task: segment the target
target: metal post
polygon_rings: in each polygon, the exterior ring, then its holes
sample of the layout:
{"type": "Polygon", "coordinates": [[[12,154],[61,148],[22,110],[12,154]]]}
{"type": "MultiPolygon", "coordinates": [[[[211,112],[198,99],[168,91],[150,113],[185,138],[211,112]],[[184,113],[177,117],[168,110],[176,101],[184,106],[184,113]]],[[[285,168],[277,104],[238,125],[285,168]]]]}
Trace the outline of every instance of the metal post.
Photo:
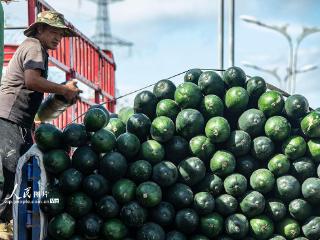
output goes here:
{"type": "Polygon", "coordinates": [[[291,92],[291,87],[293,72],[293,44],[291,36],[288,34],[287,29],[289,25],[287,24],[285,24],[281,26],[271,25],[260,21],[253,17],[249,16],[242,16],[242,19],[247,22],[255,24],[262,27],[276,31],[285,37],[288,42],[289,46],[289,51],[288,64],[287,71],[288,77],[287,84],[285,81],[284,84],[287,85],[288,92],[292,93],[291,92]]]}
{"type": "Polygon", "coordinates": [[[230,0],[230,6],[229,23],[229,59],[229,67],[234,66],[234,39],[235,31],[234,27],[235,19],[235,2],[234,0],[230,0]]]}
{"type": "Polygon", "coordinates": [[[287,88],[287,92],[290,94],[292,94],[292,78],[294,73],[293,72],[293,45],[292,40],[289,36],[287,39],[289,44],[289,50],[288,67],[287,69],[288,73],[287,88]]]}
{"type": "Polygon", "coordinates": [[[292,84],[291,88],[292,93],[294,93],[296,89],[296,73],[298,73],[297,65],[298,57],[298,53],[301,42],[308,36],[315,33],[320,32],[320,29],[318,28],[312,27],[314,28],[303,27],[303,31],[297,39],[295,48],[293,52],[293,69],[292,84]]]}
{"type": "Polygon", "coordinates": [[[36,0],[28,0],[28,25],[30,25],[35,22],[36,16],[35,10],[36,8],[36,0]]]}
{"type": "Polygon", "coordinates": [[[219,11],[218,30],[218,65],[220,69],[223,69],[224,67],[224,0],[220,0],[219,3],[219,11]]]}
{"type": "Polygon", "coordinates": [[[291,88],[292,94],[296,91],[296,78],[297,68],[297,64],[298,52],[300,44],[302,40],[303,39],[299,39],[296,44],[293,55],[293,69],[292,84],[291,88]]]}
{"type": "Polygon", "coordinates": [[[253,69],[267,73],[273,76],[278,81],[280,85],[280,89],[282,89],[282,82],[281,78],[278,73],[277,70],[279,69],[275,68],[273,69],[269,69],[261,67],[260,67],[256,65],[249,63],[245,62],[247,63],[244,63],[244,66],[249,67],[253,69]]]}

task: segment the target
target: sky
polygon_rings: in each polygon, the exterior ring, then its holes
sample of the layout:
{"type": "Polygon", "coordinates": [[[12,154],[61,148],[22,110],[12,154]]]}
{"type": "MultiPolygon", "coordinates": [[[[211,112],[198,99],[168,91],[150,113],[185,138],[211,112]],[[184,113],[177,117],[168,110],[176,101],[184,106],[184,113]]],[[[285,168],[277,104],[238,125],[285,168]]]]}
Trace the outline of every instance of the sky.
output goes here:
{"type": "MultiPolygon", "coordinates": [[[[119,96],[192,68],[218,68],[217,62],[218,48],[217,44],[218,28],[218,0],[125,0],[112,3],[109,8],[111,31],[116,36],[134,43],[134,45],[130,50],[125,47],[112,47],[117,66],[116,75],[116,84],[119,96]]],[[[240,19],[240,15],[249,15],[269,24],[278,25],[289,24],[288,30],[294,41],[300,33],[303,26],[313,27],[320,26],[320,16],[318,12],[320,1],[314,0],[271,0],[267,1],[255,0],[236,0],[235,25],[235,65],[244,69],[248,76],[263,76],[267,82],[279,86],[278,82],[273,76],[244,66],[242,62],[249,62],[262,67],[272,69],[277,67],[280,75],[284,77],[288,60],[288,43],[284,37],[275,32],[244,22],[240,19]]],[[[306,38],[301,44],[298,61],[298,69],[310,64],[317,65],[319,69],[297,75],[297,86],[296,93],[306,96],[311,106],[320,107],[320,85],[318,81],[320,70],[320,32],[306,38]]],[[[48,0],[49,4],[59,11],[79,29],[88,36],[93,36],[95,28],[96,4],[87,0],[82,0],[81,5],[78,0],[48,0]]],[[[26,2],[21,0],[5,6],[6,24],[11,25],[22,25],[26,23],[26,2]]],[[[225,67],[229,67],[228,58],[228,25],[226,21],[225,38],[225,67]]],[[[119,100],[118,106],[132,105],[134,95],[119,100]]],[[[6,42],[14,40],[19,41],[24,40],[17,32],[12,39],[13,32],[6,34],[6,42]]],[[[173,79],[176,85],[183,83],[183,74],[173,79]]],[[[225,16],[228,17],[229,1],[225,1],[225,16]]]]}

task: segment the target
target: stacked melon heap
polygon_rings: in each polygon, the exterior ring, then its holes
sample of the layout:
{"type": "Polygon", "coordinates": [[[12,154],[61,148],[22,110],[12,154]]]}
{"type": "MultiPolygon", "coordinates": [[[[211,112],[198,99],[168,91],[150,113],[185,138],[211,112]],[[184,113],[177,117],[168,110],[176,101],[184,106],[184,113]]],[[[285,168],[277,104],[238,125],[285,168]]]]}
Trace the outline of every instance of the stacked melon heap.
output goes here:
{"type": "Polygon", "coordinates": [[[43,124],[36,131],[35,137],[39,148],[44,151],[44,165],[50,177],[49,194],[42,202],[41,208],[49,217],[48,231],[49,239],[63,240],[98,239],[177,240],[190,239],[194,240],[217,239],[309,239],[313,240],[320,239],[320,181],[316,170],[320,161],[320,111],[310,111],[308,101],[302,95],[293,95],[285,99],[279,92],[266,89],[266,82],[260,77],[247,78],[241,68],[233,67],[225,71],[222,77],[213,71],[189,70],[184,77],[184,82],[177,86],[168,80],[161,80],[154,87],[153,91],[143,91],[136,95],[133,108],[126,107],[117,114],[109,114],[102,106],[94,106],[85,115],[83,124],[70,124],[62,131],[49,124],[43,124]]]}

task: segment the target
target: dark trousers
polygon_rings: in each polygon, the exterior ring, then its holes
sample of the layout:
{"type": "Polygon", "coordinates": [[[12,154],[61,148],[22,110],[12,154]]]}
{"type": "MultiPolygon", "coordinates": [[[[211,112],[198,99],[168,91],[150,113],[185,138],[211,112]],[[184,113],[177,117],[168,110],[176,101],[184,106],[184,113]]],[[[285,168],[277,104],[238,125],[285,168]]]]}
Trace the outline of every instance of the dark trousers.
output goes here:
{"type": "MultiPolygon", "coordinates": [[[[11,196],[14,189],[14,185],[16,168],[19,158],[32,146],[32,141],[31,130],[22,127],[12,122],[0,118],[0,221],[7,222],[12,219],[12,204],[8,201],[4,201],[5,198],[9,198],[11,196]]],[[[14,199],[10,199],[11,201],[14,199]]]]}

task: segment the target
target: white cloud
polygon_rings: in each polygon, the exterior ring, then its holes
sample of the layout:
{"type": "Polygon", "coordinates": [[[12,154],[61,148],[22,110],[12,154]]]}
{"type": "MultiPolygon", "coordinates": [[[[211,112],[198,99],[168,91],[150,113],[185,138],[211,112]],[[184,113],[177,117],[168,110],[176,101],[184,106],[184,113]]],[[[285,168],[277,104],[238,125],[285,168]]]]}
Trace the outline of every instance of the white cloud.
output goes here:
{"type": "Polygon", "coordinates": [[[292,36],[296,37],[300,35],[302,31],[302,27],[301,24],[290,24],[288,28],[288,33],[292,36]]]}
{"type": "Polygon", "coordinates": [[[258,54],[249,54],[246,56],[246,60],[249,62],[255,63],[258,62],[265,62],[263,63],[270,62],[277,62],[283,59],[282,58],[282,57],[278,55],[273,55],[267,54],[269,55],[258,53],[260,54],[256,53],[258,54]]]}
{"type": "MultiPolygon", "coordinates": [[[[202,20],[214,17],[216,15],[217,1],[207,0],[201,0],[201,2],[197,0],[169,0],[126,0],[109,4],[109,8],[110,20],[113,25],[127,25],[148,23],[156,21],[165,21],[170,19],[190,21],[195,20],[202,20]]],[[[81,4],[79,4],[80,0],[69,0],[67,5],[64,1],[47,0],[56,10],[63,12],[66,17],[76,22],[81,21],[81,19],[91,20],[94,21],[97,10],[97,6],[94,2],[87,0],[81,0],[81,4]]]]}
{"type": "Polygon", "coordinates": [[[299,55],[304,57],[310,55],[308,56],[313,55],[311,56],[316,55],[318,56],[320,53],[320,51],[319,47],[315,46],[311,46],[305,47],[301,46],[299,51],[299,55]]]}
{"type": "MultiPolygon", "coordinates": [[[[163,34],[170,34],[185,28],[191,31],[197,31],[202,25],[212,21],[213,29],[216,24],[216,11],[217,1],[207,0],[203,0],[200,2],[196,0],[190,0],[186,1],[180,0],[163,1],[159,0],[126,0],[109,4],[109,9],[111,30],[113,34],[118,37],[127,39],[130,41],[135,41],[135,49],[137,49],[137,43],[146,46],[148,41],[152,41],[155,43],[160,40],[163,34]],[[159,39],[155,42],[155,36],[159,39]],[[160,30],[163,33],[159,34],[160,30]]],[[[89,36],[93,35],[95,26],[96,8],[96,4],[88,0],[83,0],[81,5],[78,4],[80,0],[68,0],[68,7],[63,1],[47,0],[57,10],[63,13],[76,27],[89,36]]]]}
{"type": "Polygon", "coordinates": [[[54,0],[47,0],[48,3],[56,10],[62,12],[66,17],[71,16],[77,16],[78,18],[89,17],[94,17],[96,13],[96,7],[95,3],[92,2],[87,0],[70,0],[66,3],[65,1],[59,0],[60,1],[54,0]]]}
{"type": "MultiPolygon", "coordinates": [[[[295,42],[296,38],[301,34],[303,29],[303,24],[302,26],[301,22],[297,22],[287,21],[280,18],[261,18],[257,17],[257,20],[261,22],[270,26],[281,27],[287,25],[287,30],[288,34],[292,37],[293,42],[295,42]]],[[[253,23],[248,23],[243,21],[239,19],[240,23],[240,26],[249,29],[251,29],[251,31],[262,32],[267,32],[275,34],[279,34],[274,30],[259,26],[253,23]]],[[[311,25],[306,24],[305,26],[310,27],[314,27],[311,25]]],[[[255,17],[254,15],[251,17],[255,17]]]]}
{"type": "Polygon", "coordinates": [[[129,0],[121,2],[112,4],[110,7],[110,12],[112,16],[112,22],[116,24],[117,23],[129,23],[145,21],[153,21],[164,20],[172,18],[177,19],[202,19],[209,18],[216,14],[217,1],[207,0],[197,1],[199,0],[172,0],[168,1],[162,0],[129,0]]]}
{"type": "Polygon", "coordinates": [[[22,26],[27,24],[27,5],[25,1],[21,2],[13,2],[9,4],[3,4],[4,11],[5,17],[5,24],[8,26],[22,26]]]}

